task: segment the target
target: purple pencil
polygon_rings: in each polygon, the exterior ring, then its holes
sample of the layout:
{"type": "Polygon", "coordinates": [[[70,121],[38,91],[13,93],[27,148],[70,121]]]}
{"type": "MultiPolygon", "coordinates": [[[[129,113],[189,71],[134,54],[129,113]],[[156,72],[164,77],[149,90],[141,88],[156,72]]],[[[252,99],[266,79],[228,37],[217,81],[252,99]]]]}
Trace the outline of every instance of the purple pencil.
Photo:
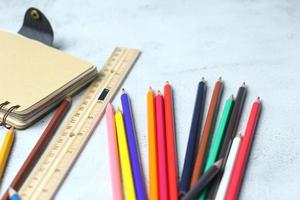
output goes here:
{"type": "Polygon", "coordinates": [[[135,128],[133,118],[131,106],[128,94],[127,93],[126,94],[124,89],[123,88],[123,93],[121,96],[121,100],[124,118],[127,140],[129,151],[131,164],[133,175],[136,194],[137,199],[140,200],[146,200],[147,198],[144,182],[142,171],[141,163],[140,162],[138,148],[136,138],[135,128]]]}

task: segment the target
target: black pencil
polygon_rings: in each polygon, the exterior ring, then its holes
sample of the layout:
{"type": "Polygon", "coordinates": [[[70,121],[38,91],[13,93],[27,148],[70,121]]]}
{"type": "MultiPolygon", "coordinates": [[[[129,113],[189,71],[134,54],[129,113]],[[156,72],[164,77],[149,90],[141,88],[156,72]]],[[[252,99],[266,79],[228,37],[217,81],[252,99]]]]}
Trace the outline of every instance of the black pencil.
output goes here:
{"type": "MultiPolygon", "coordinates": [[[[221,149],[219,154],[218,159],[223,159],[223,164],[221,169],[224,169],[224,167],[226,163],[228,155],[232,142],[232,141],[236,134],[239,124],[241,116],[242,111],[243,109],[247,91],[245,83],[243,83],[243,85],[239,88],[235,102],[230,120],[223,140],[221,149]]],[[[209,191],[207,198],[207,200],[211,200],[214,199],[220,183],[222,176],[223,172],[221,171],[210,186],[209,191]]]]}
{"type": "Polygon", "coordinates": [[[220,159],[207,170],[208,171],[204,173],[194,187],[187,193],[183,196],[183,200],[193,200],[199,197],[200,194],[205,188],[216,176],[220,170],[221,167],[224,160],[220,159]]]}
{"type": "Polygon", "coordinates": [[[180,193],[184,193],[189,189],[191,177],[192,176],[193,168],[197,150],[201,132],[201,127],[202,123],[204,106],[205,102],[206,92],[206,84],[203,78],[202,80],[198,85],[196,100],[194,108],[193,116],[189,135],[188,143],[187,145],[185,158],[182,175],[180,183],[179,190],[180,193]]]}

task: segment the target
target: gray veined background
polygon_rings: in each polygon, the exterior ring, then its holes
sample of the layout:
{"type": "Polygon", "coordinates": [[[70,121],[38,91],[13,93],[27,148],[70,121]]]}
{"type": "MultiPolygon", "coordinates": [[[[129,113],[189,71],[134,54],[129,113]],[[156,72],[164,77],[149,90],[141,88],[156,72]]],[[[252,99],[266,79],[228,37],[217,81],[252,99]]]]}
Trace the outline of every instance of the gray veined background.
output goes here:
{"type": "MultiPolygon", "coordinates": [[[[25,10],[31,6],[35,6],[44,12],[52,24],[55,32],[55,45],[62,50],[89,60],[98,65],[99,69],[116,46],[134,47],[142,49],[143,53],[136,65],[126,80],[123,86],[132,98],[133,107],[141,155],[146,178],[148,177],[146,113],[145,95],[149,85],[156,89],[162,89],[164,82],[168,79],[174,88],[179,165],[181,172],[183,163],[192,113],[197,83],[204,76],[208,82],[207,103],[215,81],[221,75],[226,84],[221,105],[221,110],[226,98],[235,93],[244,80],[249,87],[247,99],[239,130],[244,130],[251,103],[259,95],[263,100],[263,109],[241,193],[241,199],[300,199],[300,176],[299,172],[300,158],[300,137],[299,130],[300,108],[299,103],[300,47],[300,0],[196,0],[182,1],[140,0],[122,1],[71,0],[25,1],[13,0],[9,1],[1,0],[0,7],[0,29],[16,32],[22,23],[25,10]]],[[[112,198],[111,189],[105,120],[102,120],[68,177],[57,194],[55,199],[108,199],[112,198]]],[[[50,119],[53,112],[25,131],[18,131],[17,138],[1,188],[1,194],[7,187],[50,119]]],[[[113,102],[115,106],[120,106],[119,93],[113,102]]],[[[5,130],[1,129],[0,139],[3,138],[5,130]]],[[[79,96],[75,97],[74,106],[78,103],[79,96]]]]}

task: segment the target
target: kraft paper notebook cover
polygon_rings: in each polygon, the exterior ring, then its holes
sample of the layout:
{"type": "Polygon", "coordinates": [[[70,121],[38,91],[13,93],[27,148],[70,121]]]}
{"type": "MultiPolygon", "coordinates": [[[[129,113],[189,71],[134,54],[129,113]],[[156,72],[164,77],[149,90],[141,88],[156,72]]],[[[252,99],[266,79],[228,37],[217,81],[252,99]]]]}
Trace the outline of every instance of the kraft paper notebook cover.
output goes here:
{"type": "Polygon", "coordinates": [[[20,128],[25,128],[56,105],[67,96],[69,96],[77,91],[88,83],[93,80],[97,73],[96,67],[91,63],[69,55],[61,51],[45,45],[37,41],[12,33],[0,31],[0,68],[1,74],[0,83],[1,87],[0,94],[0,107],[3,106],[0,111],[0,120],[3,121],[4,114],[9,111],[8,117],[4,121],[8,124],[20,128]],[[10,112],[9,107],[20,106],[10,112]]]}

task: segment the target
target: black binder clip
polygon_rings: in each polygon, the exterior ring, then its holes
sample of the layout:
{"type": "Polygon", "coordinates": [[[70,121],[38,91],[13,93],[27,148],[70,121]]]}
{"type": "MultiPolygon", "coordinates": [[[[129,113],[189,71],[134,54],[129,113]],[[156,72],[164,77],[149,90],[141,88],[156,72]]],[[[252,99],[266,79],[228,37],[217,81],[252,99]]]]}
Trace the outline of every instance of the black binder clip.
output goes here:
{"type": "Polygon", "coordinates": [[[54,34],[51,25],[48,20],[43,13],[39,10],[35,8],[29,8],[26,12],[24,18],[23,24],[21,28],[18,32],[20,34],[31,39],[33,39],[41,42],[49,46],[52,46],[54,38],[54,34]]]}

